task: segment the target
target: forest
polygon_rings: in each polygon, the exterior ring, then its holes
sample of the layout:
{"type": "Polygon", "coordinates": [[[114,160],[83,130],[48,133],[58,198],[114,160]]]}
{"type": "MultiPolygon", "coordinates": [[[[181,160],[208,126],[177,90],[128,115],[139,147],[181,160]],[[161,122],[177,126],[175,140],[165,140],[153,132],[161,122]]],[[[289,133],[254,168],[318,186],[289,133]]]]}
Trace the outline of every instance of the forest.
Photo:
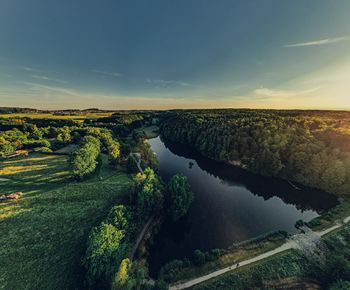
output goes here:
{"type": "MultiPolygon", "coordinates": [[[[42,112],[29,109],[5,109],[0,120],[0,148],[3,200],[0,205],[9,214],[3,217],[2,230],[9,234],[2,237],[2,244],[10,245],[15,237],[20,243],[23,230],[27,232],[27,241],[34,247],[27,252],[21,243],[19,253],[29,261],[35,260],[37,243],[52,257],[60,257],[69,246],[76,254],[71,270],[81,273],[76,277],[45,279],[30,284],[30,288],[60,288],[56,285],[83,285],[87,289],[168,289],[168,285],[189,269],[204,267],[217,263],[233,249],[213,249],[209,251],[195,250],[192,256],[182,261],[176,260],[167,264],[160,270],[158,280],[151,280],[148,273],[147,252],[164,219],[180,222],[185,216],[196,197],[185,175],[175,174],[165,181],[158,173],[158,159],[147,140],[147,129],[158,126],[161,138],[191,147],[204,156],[265,176],[282,178],[298,185],[313,187],[347,198],[350,191],[350,113],[338,111],[284,111],[262,110],[182,110],[158,111],[102,112],[92,109],[85,111],[42,112]],[[59,222],[63,222],[52,235],[52,239],[61,241],[62,246],[38,238],[59,222]],[[147,234],[141,240],[142,246],[134,251],[135,243],[145,228],[147,234]],[[49,204],[60,204],[43,215],[46,198],[49,204]],[[15,191],[22,191],[18,201],[7,198],[15,191]],[[28,206],[33,208],[30,218],[20,215],[28,206]],[[78,237],[73,233],[80,224],[84,224],[78,237]],[[69,227],[64,231],[58,231],[65,226],[69,227]],[[72,217],[80,217],[78,222],[72,217]],[[71,244],[64,246],[71,239],[71,244]]],[[[39,265],[28,271],[29,278],[14,280],[12,274],[19,270],[21,260],[9,265],[17,254],[7,249],[2,255],[7,264],[1,267],[2,277],[9,289],[23,287],[28,279],[34,281],[48,260],[38,260],[39,265]],[[6,271],[10,266],[13,271],[6,271]]],[[[270,245],[278,245],[288,237],[287,233],[276,233],[265,237],[278,237],[270,245]]],[[[255,277],[243,283],[244,277],[251,277],[249,273],[234,279],[238,283],[255,286],[255,277]]],[[[344,249],[339,263],[344,263],[344,269],[348,272],[348,253],[344,249]]],[[[244,250],[246,255],[256,247],[260,248],[260,242],[252,241],[244,250]]],[[[314,224],[319,227],[323,222],[321,215],[314,224]]],[[[291,261],[286,258],[276,258],[277,263],[291,261]]],[[[337,273],[339,279],[346,280],[344,273],[337,273]]],[[[59,271],[65,271],[64,258],[59,271]]],[[[223,285],[234,278],[223,278],[223,285]]],[[[339,282],[331,280],[323,283],[328,285],[339,282]]],[[[264,266],[260,266],[263,273],[267,276],[264,266]]],[[[261,238],[263,242],[269,242],[269,238],[261,238]]],[[[57,271],[52,269],[51,277],[57,271]]],[[[202,289],[210,289],[210,284],[202,289]]],[[[334,219],[329,218],[329,225],[334,219]]],[[[291,253],[291,260],[296,259],[291,253]]]]}
{"type": "Polygon", "coordinates": [[[189,145],[193,147],[205,156],[220,161],[226,162],[265,176],[278,177],[341,195],[348,194],[350,190],[350,113],[337,111],[284,111],[262,110],[189,110],[187,111],[172,111],[165,114],[161,126],[161,132],[163,137],[171,141],[189,145]]]}
{"type": "MultiPolygon", "coordinates": [[[[64,112],[60,112],[61,118],[57,119],[53,112],[45,112],[45,117],[40,117],[44,113],[29,109],[7,109],[5,114],[21,113],[28,116],[13,116],[0,118],[0,170],[3,178],[1,188],[7,194],[1,195],[0,206],[9,207],[10,216],[16,213],[11,196],[13,187],[21,190],[19,203],[24,202],[38,191],[43,193],[39,194],[39,200],[34,203],[34,209],[41,199],[48,195],[45,191],[46,187],[39,181],[46,176],[50,177],[47,190],[51,190],[50,183],[70,193],[68,197],[71,201],[65,218],[80,208],[79,204],[89,192],[102,191],[96,196],[101,198],[100,202],[95,201],[89,206],[96,210],[101,209],[99,203],[103,201],[103,196],[110,192],[115,193],[108,197],[107,214],[103,208],[100,214],[93,214],[99,217],[84,235],[83,247],[84,255],[77,258],[83,261],[79,263],[86,275],[79,287],[86,284],[89,289],[143,289],[143,282],[147,275],[147,266],[137,260],[131,252],[135,242],[145,222],[151,218],[158,222],[163,216],[169,216],[175,220],[185,215],[193,197],[185,176],[175,174],[167,184],[157,174],[157,161],[142,132],[135,132],[137,128],[151,124],[157,113],[143,112],[112,113],[107,117],[80,119],[81,113],[68,111],[69,118],[62,117],[64,112]],[[138,167],[138,159],[131,152],[138,152],[142,158],[138,167]],[[66,170],[55,172],[56,163],[66,170]],[[121,191],[118,185],[123,182],[127,184],[121,191]],[[26,182],[16,177],[25,174],[26,182]],[[64,175],[62,185],[58,177],[64,175]],[[40,190],[33,190],[32,186],[40,188],[40,190]],[[53,168],[53,172],[44,168],[53,168]],[[82,189],[73,189],[80,185],[82,189]],[[108,188],[110,183],[115,188],[108,188]],[[81,197],[73,197],[82,193],[81,197]],[[88,190],[90,184],[93,188],[88,190]],[[103,193],[107,187],[107,193],[103,193]]],[[[4,229],[13,235],[18,235],[22,228],[12,227],[5,222],[4,229]]],[[[4,278],[8,288],[23,287],[24,281],[19,280],[17,286],[13,286],[14,281],[4,278]]],[[[56,283],[61,280],[55,281],[40,281],[40,286],[30,282],[30,288],[43,287],[43,283],[56,283]]],[[[34,237],[32,223],[22,221],[28,229],[28,234],[34,237]]],[[[53,209],[48,216],[52,219],[61,214],[53,209]]],[[[62,255],[62,249],[50,249],[57,255],[62,255]]],[[[50,242],[40,241],[41,246],[50,247],[50,242]]],[[[59,199],[61,193],[55,193],[54,199],[59,199]]],[[[35,268],[29,271],[29,275],[34,275],[35,268]]],[[[4,235],[4,239],[11,239],[11,235],[4,235]]],[[[65,238],[66,233],[60,233],[60,238],[65,238]]],[[[43,227],[47,226],[47,220],[43,220],[43,227]]],[[[9,274],[4,268],[0,268],[4,273],[9,274]]],[[[75,226],[68,229],[74,231],[75,226]]],[[[33,220],[38,216],[34,213],[33,220]]],[[[22,262],[17,261],[16,266],[22,262]]],[[[154,289],[150,284],[149,289],[154,289]]],[[[55,284],[49,286],[55,288],[55,284]]]]}

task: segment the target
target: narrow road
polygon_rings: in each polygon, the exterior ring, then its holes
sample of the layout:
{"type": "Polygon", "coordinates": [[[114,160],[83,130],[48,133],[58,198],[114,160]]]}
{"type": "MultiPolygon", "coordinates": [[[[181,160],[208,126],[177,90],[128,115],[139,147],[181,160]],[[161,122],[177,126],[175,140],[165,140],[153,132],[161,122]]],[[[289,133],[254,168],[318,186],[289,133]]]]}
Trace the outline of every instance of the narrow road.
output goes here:
{"type": "MultiPolygon", "coordinates": [[[[139,235],[134,245],[129,257],[130,261],[133,261],[135,257],[136,252],[144,236],[152,222],[154,218],[154,215],[152,215],[144,226],[139,235]]],[[[141,159],[138,155],[138,153],[130,153],[130,157],[131,155],[137,165],[138,169],[140,173],[143,173],[143,171],[141,167],[141,159]]]]}
{"type": "Polygon", "coordinates": [[[151,217],[144,226],[137,239],[134,245],[129,257],[130,261],[133,261],[137,250],[144,236],[152,222],[154,218],[154,216],[151,216],[151,217]]]}
{"type": "Polygon", "coordinates": [[[138,153],[130,153],[130,154],[134,160],[140,173],[143,173],[143,171],[141,167],[141,158],[139,158],[138,153]]]}
{"type": "MultiPolygon", "coordinates": [[[[299,249],[299,246],[295,240],[289,239],[286,243],[279,247],[275,249],[247,260],[232,265],[197,278],[190,280],[186,282],[172,285],[169,288],[169,290],[175,290],[186,289],[193,286],[221,275],[244,266],[257,262],[282,252],[292,249],[299,249]]],[[[350,216],[343,220],[343,224],[339,223],[323,231],[317,232],[311,232],[321,237],[341,227],[349,222],[350,222],[350,216]]],[[[297,235],[302,235],[301,233],[297,235]]],[[[306,235],[308,234],[303,234],[306,235]]]]}

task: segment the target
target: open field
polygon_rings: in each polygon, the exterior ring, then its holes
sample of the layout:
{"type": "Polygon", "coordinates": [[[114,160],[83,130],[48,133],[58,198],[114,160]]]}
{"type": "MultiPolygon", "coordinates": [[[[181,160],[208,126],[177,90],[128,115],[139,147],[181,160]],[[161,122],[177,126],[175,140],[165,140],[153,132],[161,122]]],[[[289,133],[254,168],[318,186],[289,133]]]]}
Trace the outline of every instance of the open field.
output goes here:
{"type": "Polygon", "coordinates": [[[102,113],[87,113],[83,115],[56,115],[48,113],[20,113],[4,114],[0,114],[0,118],[22,118],[41,119],[72,119],[76,120],[91,119],[95,119],[104,117],[108,117],[112,115],[112,112],[104,112],[102,113]]]}
{"type": "Polygon", "coordinates": [[[118,202],[127,191],[132,182],[128,175],[122,172],[110,169],[107,163],[107,157],[103,155],[103,165],[95,177],[79,183],[72,181],[68,169],[68,157],[59,155],[47,155],[34,153],[25,158],[17,158],[1,162],[0,169],[1,178],[9,178],[0,182],[0,193],[8,194],[17,191],[22,191],[24,194],[22,198],[16,201],[7,201],[0,204],[0,289],[81,289],[84,284],[84,273],[81,266],[81,258],[84,253],[87,236],[92,226],[96,225],[105,215],[113,204],[118,202]]]}

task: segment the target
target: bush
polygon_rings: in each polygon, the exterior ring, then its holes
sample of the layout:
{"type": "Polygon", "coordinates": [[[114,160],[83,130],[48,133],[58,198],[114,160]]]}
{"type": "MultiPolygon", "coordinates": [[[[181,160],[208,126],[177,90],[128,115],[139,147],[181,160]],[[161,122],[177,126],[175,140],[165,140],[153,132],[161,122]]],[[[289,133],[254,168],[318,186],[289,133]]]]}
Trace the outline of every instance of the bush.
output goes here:
{"type": "Polygon", "coordinates": [[[183,261],[179,260],[174,260],[170,262],[163,266],[159,272],[159,278],[162,280],[169,282],[173,280],[179,273],[182,269],[184,265],[183,266],[183,261]]]}
{"type": "Polygon", "coordinates": [[[152,290],[166,290],[170,287],[169,286],[165,281],[161,280],[157,280],[155,283],[155,285],[154,285],[152,290]]]}
{"type": "Polygon", "coordinates": [[[34,151],[44,153],[51,153],[53,152],[50,148],[46,147],[38,147],[40,148],[35,148],[34,151]]]}
{"type": "Polygon", "coordinates": [[[51,147],[51,143],[47,140],[43,139],[39,140],[29,140],[24,143],[24,148],[29,149],[31,149],[39,147],[45,147],[49,148],[51,147]]]}
{"type": "Polygon", "coordinates": [[[193,257],[193,263],[198,266],[199,266],[203,265],[206,261],[206,257],[204,253],[201,251],[197,249],[198,250],[195,250],[193,257]]]}

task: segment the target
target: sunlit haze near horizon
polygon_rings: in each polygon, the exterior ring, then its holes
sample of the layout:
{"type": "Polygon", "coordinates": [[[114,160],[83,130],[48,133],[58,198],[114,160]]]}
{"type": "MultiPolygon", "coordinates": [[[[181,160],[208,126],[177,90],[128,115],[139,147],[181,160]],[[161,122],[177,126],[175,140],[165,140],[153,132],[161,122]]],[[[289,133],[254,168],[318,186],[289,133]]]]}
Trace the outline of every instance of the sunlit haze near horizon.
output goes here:
{"type": "Polygon", "coordinates": [[[301,1],[288,0],[224,1],[200,0],[109,1],[65,0],[56,1],[40,0],[1,0],[0,5],[0,106],[33,107],[43,109],[91,108],[112,109],[230,108],[317,109],[350,109],[350,1],[344,0],[326,1],[317,0],[301,1]]]}

